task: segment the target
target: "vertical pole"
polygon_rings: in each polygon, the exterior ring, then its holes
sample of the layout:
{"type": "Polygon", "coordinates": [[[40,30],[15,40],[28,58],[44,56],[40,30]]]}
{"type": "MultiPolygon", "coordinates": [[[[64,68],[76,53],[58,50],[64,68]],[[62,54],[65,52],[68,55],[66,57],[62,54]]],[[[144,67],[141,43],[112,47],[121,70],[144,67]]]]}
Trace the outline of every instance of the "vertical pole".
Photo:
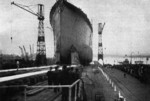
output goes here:
{"type": "Polygon", "coordinates": [[[78,82],[75,86],[75,96],[74,100],[76,101],[77,99],[77,86],[78,82]]]}
{"type": "Polygon", "coordinates": [[[80,91],[81,87],[81,81],[79,81],[79,85],[78,88],[79,86],[78,91],[78,97],[80,97],[80,95],[81,89],[80,91]]]}
{"type": "Polygon", "coordinates": [[[131,65],[132,63],[132,52],[131,54],[131,65]]]}
{"type": "Polygon", "coordinates": [[[69,99],[68,97],[69,101],[71,101],[71,87],[69,87],[69,97],[68,95],[69,99]]]}
{"type": "Polygon", "coordinates": [[[26,87],[25,85],[24,92],[24,101],[26,101],[26,87]]]}

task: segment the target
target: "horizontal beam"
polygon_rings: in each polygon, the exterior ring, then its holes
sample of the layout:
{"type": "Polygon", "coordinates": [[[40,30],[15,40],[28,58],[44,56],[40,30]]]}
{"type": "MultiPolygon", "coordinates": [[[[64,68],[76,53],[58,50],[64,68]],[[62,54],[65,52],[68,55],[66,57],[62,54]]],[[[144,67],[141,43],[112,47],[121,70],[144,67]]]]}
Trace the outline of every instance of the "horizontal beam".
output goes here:
{"type": "MultiPolygon", "coordinates": [[[[20,68],[18,70],[27,70],[40,69],[52,67],[58,66],[56,65],[49,65],[47,66],[36,67],[32,67],[20,68]]],[[[0,70],[0,73],[4,72],[8,72],[15,71],[17,70],[17,68],[15,69],[10,69],[4,70],[0,70]]]]}
{"type": "Polygon", "coordinates": [[[16,75],[11,76],[3,77],[0,78],[0,83],[14,80],[28,77],[38,75],[44,74],[48,72],[48,70],[42,70],[44,71],[39,71],[35,72],[27,73],[16,75]]]}
{"type": "Polygon", "coordinates": [[[66,87],[71,88],[72,87],[80,81],[80,79],[76,80],[72,85],[45,85],[33,86],[23,85],[19,85],[5,86],[1,86],[0,88],[6,88],[10,87],[11,88],[16,87],[20,87],[33,88],[62,88],[66,87]]]}

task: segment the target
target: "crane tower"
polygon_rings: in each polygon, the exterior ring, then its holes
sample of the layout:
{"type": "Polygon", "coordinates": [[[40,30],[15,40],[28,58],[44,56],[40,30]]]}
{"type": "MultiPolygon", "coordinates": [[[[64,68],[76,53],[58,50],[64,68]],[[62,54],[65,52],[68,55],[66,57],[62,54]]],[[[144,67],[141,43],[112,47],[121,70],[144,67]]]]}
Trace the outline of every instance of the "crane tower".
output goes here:
{"type": "Polygon", "coordinates": [[[38,14],[41,16],[38,16],[39,24],[38,29],[38,33],[37,48],[36,63],[38,65],[42,65],[46,64],[46,52],[45,41],[44,26],[44,22],[43,24],[44,18],[44,5],[40,4],[38,4],[38,14]]]}
{"type": "Polygon", "coordinates": [[[38,11],[39,12],[35,13],[31,10],[26,8],[24,8],[28,6],[23,6],[23,5],[12,2],[11,4],[12,4],[30,13],[38,17],[39,23],[38,28],[38,32],[37,47],[36,61],[36,65],[45,65],[46,63],[46,48],[45,41],[44,26],[44,22],[43,24],[44,20],[44,5],[42,4],[38,4],[38,11]]]}
{"type": "Polygon", "coordinates": [[[102,39],[102,33],[105,23],[104,24],[100,23],[98,23],[98,60],[101,59],[103,60],[103,52],[102,39]]]}

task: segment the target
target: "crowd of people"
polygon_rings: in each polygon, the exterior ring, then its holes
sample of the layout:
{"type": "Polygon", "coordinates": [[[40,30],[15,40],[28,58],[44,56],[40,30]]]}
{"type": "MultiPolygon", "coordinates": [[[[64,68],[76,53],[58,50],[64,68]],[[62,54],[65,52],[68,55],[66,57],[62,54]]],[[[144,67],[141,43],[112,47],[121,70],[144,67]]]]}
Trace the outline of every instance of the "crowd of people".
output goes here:
{"type": "MultiPolygon", "coordinates": [[[[58,66],[54,68],[50,67],[50,69],[47,73],[48,79],[48,85],[69,85],[73,84],[76,80],[80,79],[80,73],[79,68],[69,67],[65,66],[61,67],[58,66]]],[[[66,87],[67,88],[62,88],[62,101],[67,101],[68,99],[68,88],[66,87]]],[[[54,88],[54,92],[56,93],[60,91],[60,88],[54,88]]],[[[74,88],[73,86],[72,91],[74,94],[74,88]]]]}
{"type": "Polygon", "coordinates": [[[131,74],[129,75],[133,76],[138,79],[143,83],[147,83],[150,82],[148,78],[149,78],[150,74],[150,70],[148,65],[140,64],[134,64],[130,65],[131,64],[127,65],[115,65],[110,68],[115,68],[120,70],[124,72],[124,76],[126,79],[126,74],[131,74]]]}

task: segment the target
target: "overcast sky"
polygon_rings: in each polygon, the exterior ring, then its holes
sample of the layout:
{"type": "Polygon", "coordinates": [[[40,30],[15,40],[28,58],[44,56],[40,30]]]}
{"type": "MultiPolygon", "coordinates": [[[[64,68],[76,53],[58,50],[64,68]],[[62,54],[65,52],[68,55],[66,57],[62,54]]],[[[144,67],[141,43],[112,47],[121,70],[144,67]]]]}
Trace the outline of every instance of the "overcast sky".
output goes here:
{"type": "MultiPolygon", "coordinates": [[[[150,9],[149,4],[150,6],[150,0],[67,0],[76,6],[82,9],[82,11],[86,13],[89,19],[93,21],[93,30],[94,28],[93,37],[93,51],[97,56],[98,42],[98,22],[106,23],[105,27],[103,31],[103,40],[104,54],[119,55],[131,54],[132,51],[134,54],[138,54],[138,52],[141,54],[150,54],[150,9]]],[[[34,50],[36,53],[36,47],[38,31],[37,26],[38,28],[38,21],[37,17],[15,6],[11,6],[11,0],[0,0],[0,49],[3,53],[16,54],[21,54],[20,50],[18,46],[25,46],[27,51],[29,52],[29,46],[34,44],[35,48],[34,50]],[[11,35],[12,37],[12,43],[11,40],[11,35]]],[[[17,3],[25,5],[31,5],[31,9],[37,12],[37,8],[36,4],[40,3],[44,4],[45,8],[45,18],[44,23],[45,25],[46,48],[47,57],[52,57],[54,54],[53,38],[53,34],[51,30],[46,27],[50,27],[49,20],[49,13],[52,6],[57,0],[13,0],[17,3]]]]}

